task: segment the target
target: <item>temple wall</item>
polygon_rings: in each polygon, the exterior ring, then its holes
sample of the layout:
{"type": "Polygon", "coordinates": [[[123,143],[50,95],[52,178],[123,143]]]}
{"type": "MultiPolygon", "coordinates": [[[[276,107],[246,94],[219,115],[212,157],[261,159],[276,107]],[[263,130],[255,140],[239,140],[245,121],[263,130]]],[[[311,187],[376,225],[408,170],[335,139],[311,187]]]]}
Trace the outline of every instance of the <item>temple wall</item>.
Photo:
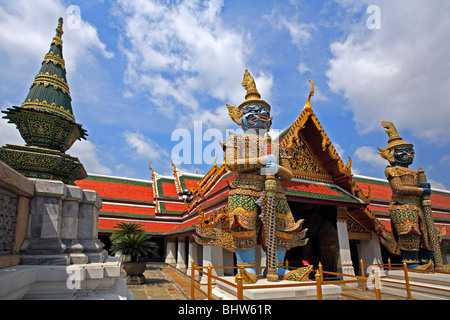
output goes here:
{"type": "Polygon", "coordinates": [[[86,190],[54,180],[28,179],[0,161],[0,299],[128,299],[133,297],[127,292],[125,278],[120,278],[121,258],[109,257],[98,237],[98,212],[101,207],[101,199],[94,190],[86,190]]]}
{"type": "Polygon", "coordinates": [[[34,183],[2,162],[0,162],[0,268],[18,265],[20,261],[20,248],[25,237],[27,227],[28,213],[30,200],[34,195],[34,183]]]}

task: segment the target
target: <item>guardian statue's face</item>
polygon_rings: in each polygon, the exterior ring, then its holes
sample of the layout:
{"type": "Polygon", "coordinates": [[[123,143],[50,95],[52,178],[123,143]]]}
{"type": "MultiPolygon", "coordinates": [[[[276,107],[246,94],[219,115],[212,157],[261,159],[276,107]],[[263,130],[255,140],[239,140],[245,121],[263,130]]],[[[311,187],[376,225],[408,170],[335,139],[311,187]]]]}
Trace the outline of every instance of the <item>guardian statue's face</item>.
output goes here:
{"type": "Polygon", "coordinates": [[[407,167],[413,163],[413,161],[415,154],[414,149],[411,147],[397,147],[394,152],[394,156],[396,163],[396,165],[407,167]]]}
{"type": "Polygon", "coordinates": [[[270,117],[270,113],[269,109],[263,106],[257,105],[248,105],[241,109],[243,114],[241,118],[242,122],[242,127],[244,131],[251,129],[260,129],[269,130],[272,123],[272,118],[270,117]]]}

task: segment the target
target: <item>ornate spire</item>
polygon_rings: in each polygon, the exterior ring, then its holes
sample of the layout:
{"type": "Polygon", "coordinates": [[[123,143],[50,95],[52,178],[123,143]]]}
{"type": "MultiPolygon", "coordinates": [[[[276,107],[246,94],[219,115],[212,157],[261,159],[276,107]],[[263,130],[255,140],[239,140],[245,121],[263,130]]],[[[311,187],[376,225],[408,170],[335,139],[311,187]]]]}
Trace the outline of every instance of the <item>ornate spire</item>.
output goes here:
{"type": "Polygon", "coordinates": [[[36,76],[30,88],[30,90],[21,107],[33,109],[48,112],[57,115],[62,118],[70,121],[75,122],[75,118],[72,111],[70,91],[66,77],[65,63],[62,52],[62,42],[61,37],[63,33],[62,27],[63,23],[63,19],[59,17],[58,26],[56,29],[56,34],[51,43],[49,52],[46,54],[40,70],[36,76]]]}
{"type": "Polygon", "coordinates": [[[39,72],[35,77],[28,94],[21,106],[14,106],[2,111],[9,123],[14,123],[25,141],[27,146],[20,146],[8,145],[0,148],[0,159],[14,169],[29,177],[58,180],[69,183],[86,178],[87,174],[84,167],[76,157],[72,157],[64,153],[73,145],[76,140],[86,139],[87,134],[80,124],[76,123],[72,110],[70,92],[66,77],[65,63],[63,58],[62,49],[63,19],[59,18],[56,34],[51,43],[49,52],[45,56],[39,72]]]}

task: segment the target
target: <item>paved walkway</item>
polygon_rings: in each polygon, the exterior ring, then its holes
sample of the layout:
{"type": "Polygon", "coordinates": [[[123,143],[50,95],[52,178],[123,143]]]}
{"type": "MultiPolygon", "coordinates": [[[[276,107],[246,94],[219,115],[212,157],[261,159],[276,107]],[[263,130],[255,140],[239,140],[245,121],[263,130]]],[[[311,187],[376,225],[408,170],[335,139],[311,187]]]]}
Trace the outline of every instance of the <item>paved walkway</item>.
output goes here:
{"type": "MultiPolygon", "coordinates": [[[[147,281],[142,285],[128,285],[127,287],[128,291],[132,292],[134,296],[134,300],[190,300],[190,278],[182,274],[173,268],[163,263],[148,263],[144,275],[147,281]]],[[[364,291],[359,288],[355,288],[347,286],[342,286],[342,293],[362,299],[375,300],[375,292],[372,290],[364,291]]],[[[404,298],[397,296],[386,294],[381,295],[382,300],[405,300],[404,298]]],[[[196,290],[195,296],[196,300],[202,300],[206,298],[202,293],[196,290]]],[[[342,300],[356,300],[348,297],[343,297],[342,300]]],[[[122,269],[123,274],[122,275],[126,277],[122,269]]]]}
{"type": "MultiPolygon", "coordinates": [[[[134,297],[134,300],[190,300],[190,278],[181,274],[173,268],[163,263],[148,263],[144,275],[147,281],[142,285],[127,285],[127,290],[133,293],[134,297]]],[[[203,300],[204,298],[201,293],[197,291],[196,294],[196,299],[203,300]]]]}

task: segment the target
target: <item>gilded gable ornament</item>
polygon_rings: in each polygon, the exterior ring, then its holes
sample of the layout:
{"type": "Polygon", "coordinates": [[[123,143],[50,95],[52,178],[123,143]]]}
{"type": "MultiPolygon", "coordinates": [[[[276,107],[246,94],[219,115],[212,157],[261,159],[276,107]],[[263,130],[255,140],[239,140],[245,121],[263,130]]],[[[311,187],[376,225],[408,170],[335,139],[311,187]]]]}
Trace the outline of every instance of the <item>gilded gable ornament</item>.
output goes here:
{"type": "Polygon", "coordinates": [[[290,162],[291,166],[294,176],[300,178],[311,179],[321,181],[331,182],[332,178],[321,166],[315,157],[309,149],[306,143],[301,137],[297,137],[293,142],[292,146],[286,150],[286,155],[290,158],[290,162]]]}

